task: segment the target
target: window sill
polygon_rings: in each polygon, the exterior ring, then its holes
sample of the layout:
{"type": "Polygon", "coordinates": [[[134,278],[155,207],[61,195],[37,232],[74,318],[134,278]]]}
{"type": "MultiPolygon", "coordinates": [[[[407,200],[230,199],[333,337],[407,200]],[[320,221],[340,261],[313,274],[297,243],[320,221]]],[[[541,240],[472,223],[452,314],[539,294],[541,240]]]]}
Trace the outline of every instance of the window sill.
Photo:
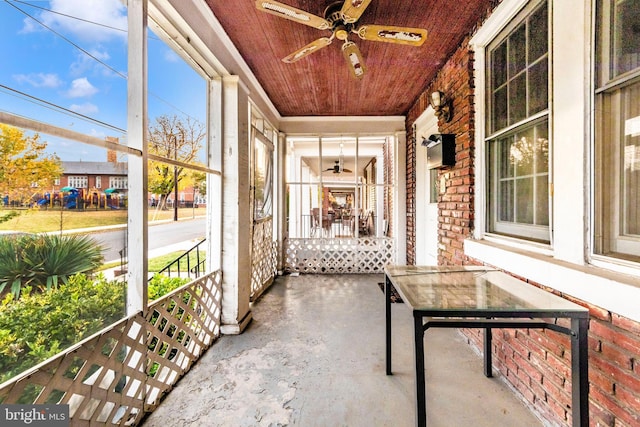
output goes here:
{"type": "Polygon", "coordinates": [[[549,255],[538,253],[518,247],[512,247],[492,241],[467,239],[464,243],[464,251],[465,255],[487,264],[504,270],[521,277],[551,288],[585,302],[636,321],[640,322],[640,307],[637,303],[640,298],[640,277],[620,273],[589,265],[578,265],[555,259],[549,255]]]}

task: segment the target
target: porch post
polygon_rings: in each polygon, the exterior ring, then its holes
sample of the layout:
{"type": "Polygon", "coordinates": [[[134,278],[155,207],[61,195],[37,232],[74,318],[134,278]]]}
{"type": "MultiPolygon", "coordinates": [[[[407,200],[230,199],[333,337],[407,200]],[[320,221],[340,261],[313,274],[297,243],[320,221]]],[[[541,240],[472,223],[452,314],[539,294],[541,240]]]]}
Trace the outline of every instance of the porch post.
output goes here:
{"type": "Polygon", "coordinates": [[[282,132],[278,132],[278,141],[276,154],[278,161],[275,163],[279,166],[275,175],[275,185],[278,189],[278,198],[276,201],[278,208],[276,209],[277,217],[273,219],[277,222],[277,235],[278,251],[277,268],[278,272],[282,272],[285,267],[285,262],[286,249],[284,246],[284,240],[287,222],[285,216],[287,211],[286,200],[286,185],[285,178],[286,152],[287,148],[286,143],[286,134],[282,132]]]}
{"type": "Polygon", "coordinates": [[[146,134],[147,126],[147,0],[130,0],[128,4],[128,87],[127,146],[142,151],[142,156],[128,155],[128,181],[129,185],[127,253],[128,263],[127,314],[131,315],[141,311],[146,313],[148,296],[147,291],[147,264],[143,261],[148,252],[147,213],[148,209],[147,198],[148,194],[146,134]]]}
{"type": "Polygon", "coordinates": [[[393,218],[394,223],[393,232],[394,239],[396,243],[396,263],[399,265],[406,265],[407,241],[407,215],[406,196],[407,192],[406,185],[406,131],[395,132],[396,141],[396,145],[394,165],[394,175],[396,179],[397,186],[394,192],[395,196],[393,200],[393,209],[394,213],[393,218]]]}
{"type": "Polygon", "coordinates": [[[251,274],[251,256],[250,252],[251,226],[249,168],[249,108],[248,92],[241,83],[238,76],[224,76],[222,82],[223,133],[222,176],[222,308],[221,330],[222,334],[240,334],[252,318],[250,308],[251,274]]]}

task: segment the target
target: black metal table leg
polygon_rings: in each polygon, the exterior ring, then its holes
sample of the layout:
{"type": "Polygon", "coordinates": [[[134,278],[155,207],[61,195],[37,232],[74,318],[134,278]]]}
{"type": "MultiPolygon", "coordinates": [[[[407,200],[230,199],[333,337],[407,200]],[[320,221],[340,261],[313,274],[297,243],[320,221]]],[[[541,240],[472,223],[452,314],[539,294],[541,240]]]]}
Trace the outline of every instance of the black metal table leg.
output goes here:
{"type": "Polygon", "coordinates": [[[422,315],[418,314],[414,312],[414,335],[415,351],[414,351],[416,371],[416,398],[417,402],[416,407],[416,425],[419,427],[426,427],[426,394],[424,354],[424,331],[422,315]]]}
{"type": "Polygon", "coordinates": [[[391,345],[392,347],[391,338],[391,282],[389,278],[385,274],[385,304],[386,336],[386,375],[392,375],[391,362],[391,345]]]}
{"type": "Polygon", "coordinates": [[[492,376],[492,332],[491,328],[484,328],[484,376],[491,378],[492,376]]]}
{"type": "Polygon", "coordinates": [[[588,318],[573,318],[571,321],[571,329],[572,333],[571,340],[572,396],[572,418],[574,427],[589,427],[589,421],[588,382],[588,318]]]}

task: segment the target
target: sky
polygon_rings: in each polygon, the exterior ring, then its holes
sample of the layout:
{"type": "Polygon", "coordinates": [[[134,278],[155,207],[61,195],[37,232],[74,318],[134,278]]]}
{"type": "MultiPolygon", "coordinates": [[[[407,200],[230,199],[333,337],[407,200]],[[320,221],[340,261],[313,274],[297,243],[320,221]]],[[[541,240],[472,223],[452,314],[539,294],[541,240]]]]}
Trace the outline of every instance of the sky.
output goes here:
{"type": "MultiPolygon", "coordinates": [[[[127,10],[120,0],[56,0],[40,1],[0,0],[0,111],[7,112],[101,138],[111,136],[126,140],[127,112],[127,41],[126,37],[127,10]]],[[[148,103],[150,125],[158,115],[176,115],[184,118],[189,117],[202,123],[206,122],[206,81],[157,36],[149,31],[148,40],[149,96],[148,103]]],[[[41,139],[48,143],[47,151],[54,153],[64,161],[106,161],[106,151],[102,149],[41,134],[41,139]]]]}

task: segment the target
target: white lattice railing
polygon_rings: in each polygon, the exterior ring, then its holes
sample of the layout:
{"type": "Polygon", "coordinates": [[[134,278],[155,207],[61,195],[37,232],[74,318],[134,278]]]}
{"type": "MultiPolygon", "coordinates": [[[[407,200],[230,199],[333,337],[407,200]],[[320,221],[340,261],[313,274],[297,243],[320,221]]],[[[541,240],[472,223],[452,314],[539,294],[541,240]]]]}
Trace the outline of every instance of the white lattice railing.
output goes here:
{"type": "Polygon", "coordinates": [[[220,336],[221,294],[221,272],[217,271],[197,279],[151,303],[146,317],[139,313],[124,319],[99,332],[4,384],[0,385],[0,403],[68,404],[73,427],[101,424],[106,425],[137,425],[144,413],[154,411],[163,395],[189,370],[192,365],[214,342],[220,336]]]}
{"type": "Polygon", "coordinates": [[[311,273],[382,273],[386,265],[392,263],[395,257],[394,242],[392,238],[355,238],[351,239],[339,238],[330,239],[318,238],[308,239],[286,239],[285,244],[285,269],[290,272],[311,273]]]}
{"type": "Polygon", "coordinates": [[[252,243],[252,268],[251,291],[251,299],[254,300],[264,291],[273,280],[275,276],[277,265],[277,242],[273,242],[273,219],[269,218],[254,223],[252,243]]]}

